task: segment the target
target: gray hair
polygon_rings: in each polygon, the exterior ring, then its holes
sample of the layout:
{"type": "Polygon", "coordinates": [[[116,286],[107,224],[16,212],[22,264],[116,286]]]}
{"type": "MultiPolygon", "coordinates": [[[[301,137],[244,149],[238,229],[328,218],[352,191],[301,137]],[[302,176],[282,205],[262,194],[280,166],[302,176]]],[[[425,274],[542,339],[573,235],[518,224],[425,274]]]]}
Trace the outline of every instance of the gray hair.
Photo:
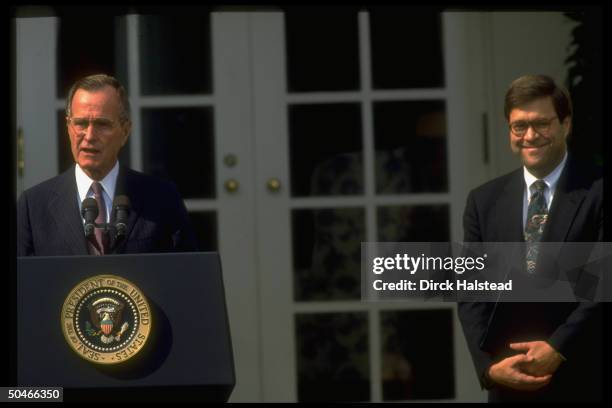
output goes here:
{"type": "Polygon", "coordinates": [[[102,89],[107,86],[113,87],[117,92],[119,94],[121,107],[120,108],[120,120],[124,122],[126,121],[130,121],[130,105],[126,89],[124,87],[116,78],[105,74],[94,74],[80,79],[75,82],[70,89],[66,101],[66,116],[71,118],[71,106],[74,95],[78,89],[82,89],[88,91],[97,91],[102,89]]]}

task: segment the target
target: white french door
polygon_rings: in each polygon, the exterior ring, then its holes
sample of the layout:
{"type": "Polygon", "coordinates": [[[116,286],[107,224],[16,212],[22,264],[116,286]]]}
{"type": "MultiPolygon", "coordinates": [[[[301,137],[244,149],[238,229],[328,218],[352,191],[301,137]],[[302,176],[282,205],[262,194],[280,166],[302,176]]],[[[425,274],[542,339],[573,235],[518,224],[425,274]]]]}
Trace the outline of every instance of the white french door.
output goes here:
{"type": "MultiPolygon", "coordinates": [[[[381,30],[385,15],[372,22],[370,13],[361,10],[356,16],[359,80],[354,89],[337,91],[296,91],[298,81],[290,60],[291,46],[298,47],[293,20],[282,13],[253,13],[249,15],[252,47],[256,195],[261,317],[263,401],[355,400],[362,401],[484,401],[453,304],[391,303],[361,303],[359,281],[359,249],[361,241],[462,240],[461,219],[468,187],[487,173],[483,162],[481,116],[484,109],[478,59],[468,59],[466,53],[474,52],[474,27],[480,16],[467,13],[444,13],[440,18],[444,74],[438,86],[390,89],[377,87],[372,61],[373,30],[381,30]],[[395,158],[417,160],[421,169],[407,166],[386,172],[387,167],[406,165],[395,158]],[[437,356],[427,362],[436,372],[424,368],[423,355],[437,356]],[[267,185],[277,179],[281,188],[270,193],[267,185]],[[393,135],[394,127],[406,121],[400,132],[393,135]],[[406,152],[411,149],[421,149],[416,155],[406,152]]],[[[398,53],[420,39],[408,38],[388,47],[398,53]]],[[[313,19],[311,26],[326,24],[313,19]]]]}

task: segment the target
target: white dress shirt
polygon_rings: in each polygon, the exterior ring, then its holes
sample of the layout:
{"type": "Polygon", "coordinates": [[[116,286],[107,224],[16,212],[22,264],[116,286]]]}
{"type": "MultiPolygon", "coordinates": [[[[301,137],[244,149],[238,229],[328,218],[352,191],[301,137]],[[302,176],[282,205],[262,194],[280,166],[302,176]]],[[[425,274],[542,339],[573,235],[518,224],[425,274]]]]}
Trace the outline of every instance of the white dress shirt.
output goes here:
{"type": "MultiPolygon", "coordinates": [[[[117,161],[115,165],[107,175],[100,181],[103,191],[104,200],[106,209],[106,223],[110,222],[110,218],[113,200],[114,198],[117,179],[119,168],[119,162],[117,161]]],[[[77,187],[79,211],[81,210],[82,201],[86,198],[95,196],[91,186],[94,181],[83,171],[77,163],[75,166],[75,175],[77,187]]],[[[82,220],[84,224],[84,219],[82,219],[82,220]]]]}
{"type": "MultiPolygon", "coordinates": [[[[555,169],[545,177],[542,179],[547,186],[545,193],[547,208],[550,211],[551,204],[554,197],[555,191],[562,171],[565,165],[567,158],[567,151],[566,151],[563,159],[555,169]]],[[[532,184],[539,179],[533,175],[524,166],[524,174],[525,186],[523,200],[523,230],[525,229],[528,207],[532,194],[534,193],[532,184]]]]}

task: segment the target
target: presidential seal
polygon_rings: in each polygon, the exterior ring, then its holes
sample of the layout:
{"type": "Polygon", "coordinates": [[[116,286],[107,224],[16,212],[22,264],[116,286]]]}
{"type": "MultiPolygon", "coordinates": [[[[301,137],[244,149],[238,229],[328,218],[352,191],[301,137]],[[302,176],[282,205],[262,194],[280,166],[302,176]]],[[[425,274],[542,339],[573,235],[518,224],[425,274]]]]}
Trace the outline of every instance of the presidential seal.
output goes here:
{"type": "Polygon", "coordinates": [[[151,310],[143,293],[131,282],[121,277],[112,275],[98,275],[82,281],[71,290],[64,302],[61,314],[62,331],[67,342],[76,353],[83,358],[94,363],[103,364],[116,364],[124,362],[135,356],[138,352],[142,350],[149,336],[151,328],[151,310]]]}

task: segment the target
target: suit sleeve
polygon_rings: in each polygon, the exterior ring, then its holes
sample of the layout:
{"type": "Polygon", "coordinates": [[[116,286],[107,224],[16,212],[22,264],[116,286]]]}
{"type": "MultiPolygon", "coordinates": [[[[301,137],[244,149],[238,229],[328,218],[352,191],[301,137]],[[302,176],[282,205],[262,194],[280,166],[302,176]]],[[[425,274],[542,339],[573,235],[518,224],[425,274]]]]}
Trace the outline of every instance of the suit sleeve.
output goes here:
{"type": "Polygon", "coordinates": [[[17,208],[17,256],[29,256],[34,255],[34,247],[31,227],[27,195],[24,191],[19,198],[17,208]]]}
{"type": "MultiPolygon", "coordinates": [[[[576,347],[579,338],[596,329],[596,326],[602,324],[601,316],[603,308],[601,303],[585,302],[580,302],[574,311],[568,317],[566,321],[555,330],[548,340],[549,344],[556,350],[563,355],[564,358],[570,360],[574,358],[580,358],[581,350],[576,347]]],[[[583,340],[580,344],[586,344],[583,340]]]]}
{"type": "MultiPolygon", "coordinates": [[[[494,363],[491,354],[482,350],[480,344],[485,335],[493,304],[485,302],[458,302],[458,313],[474,365],[482,388],[490,388],[485,376],[489,367],[494,363]]],[[[479,220],[478,211],[473,191],[468,197],[463,219],[464,227],[464,242],[482,242],[481,227],[479,220]]]]}

